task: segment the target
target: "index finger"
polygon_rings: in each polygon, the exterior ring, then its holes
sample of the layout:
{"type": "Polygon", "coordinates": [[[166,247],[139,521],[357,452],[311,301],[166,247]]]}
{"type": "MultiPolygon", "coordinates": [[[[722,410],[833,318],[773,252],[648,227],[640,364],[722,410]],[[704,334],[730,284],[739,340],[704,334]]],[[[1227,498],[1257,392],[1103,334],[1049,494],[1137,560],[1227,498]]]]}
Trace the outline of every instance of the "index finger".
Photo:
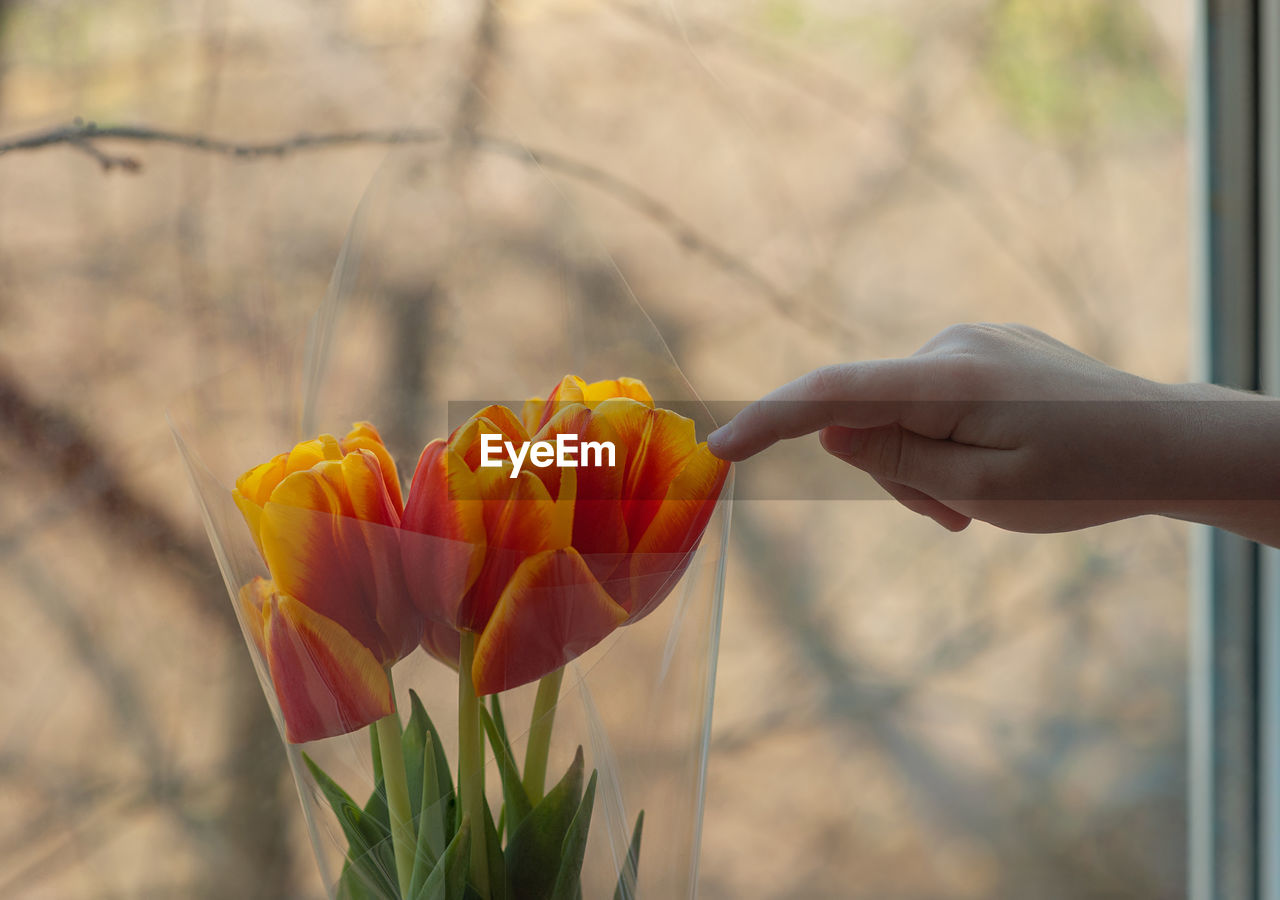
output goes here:
{"type": "Polygon", "coordinates": [[[901,422],[909,406],[919,394],[919,359],[907,358],[850,363],[824,367],[810,372],[778,388],[748,406],[708,437],[708,448],[719,458],[735,461],[754,455],[780,440],[802,436],[832,425],[841,425],[856,428],[870,428],[901,422]]]}

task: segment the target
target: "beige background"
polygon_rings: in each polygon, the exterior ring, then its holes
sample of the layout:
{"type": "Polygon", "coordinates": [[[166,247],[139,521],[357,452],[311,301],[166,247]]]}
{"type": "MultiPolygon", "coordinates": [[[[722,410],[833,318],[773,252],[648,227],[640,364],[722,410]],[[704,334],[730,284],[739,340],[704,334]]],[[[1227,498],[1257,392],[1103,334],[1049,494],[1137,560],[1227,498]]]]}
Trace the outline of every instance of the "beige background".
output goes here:
{"type": "MultiPolygon", "coordinates": [[[[85,118],[103,125],[138,124],[247,142],[369,129],[432,127],[459,140],[460,174],[487,248],[510,263],[491,313],[546,327],[538,287],[553,270],[588,298],[627,285],[653,317],[694,388],[706,399],[747,400],[820,363],[909,353],[950,322],[1021,320],[1112,363],[1164,381],[1187,378],[1190,332],[1186,109],[1189,7],[1166,0],[966,0],[956,3],[798,0],[433,2],[330,0],[10,0],[0,3],[0,141],[85,118]],[[518,140],[579,165],[538,171],[467,142],[475,132],[518,140]],[[600,271],[556,255],[571,232],[617,266],[600,271]]],[[[105,141],[0,154],[0,740],[0,895],[15,897],[317,897],[320,889],[282,754],[215,569],[163,413],[184,390],[297,336],[320,301],[355,207],[388,151],[381,145],[331,146],[249,161],[169,145],[105,141]],[[103,169],[101,155],[134,159],[141,170],[103,169]]],[[[1068,536],[1016,536],[978,525],[954,536],[888,502],[751,501],[736,505],[708,789],[700,896],[707,898],[1171,897],[1180,894],[1185,865],[1186,531],[1170,521],[1132,521],[1068,536]]],[[[388,367],[432,356],[440,322],[369,331],[388,367]]],[[[837,480],[845,473],[813,445],[804,465],[837,480]]]]}

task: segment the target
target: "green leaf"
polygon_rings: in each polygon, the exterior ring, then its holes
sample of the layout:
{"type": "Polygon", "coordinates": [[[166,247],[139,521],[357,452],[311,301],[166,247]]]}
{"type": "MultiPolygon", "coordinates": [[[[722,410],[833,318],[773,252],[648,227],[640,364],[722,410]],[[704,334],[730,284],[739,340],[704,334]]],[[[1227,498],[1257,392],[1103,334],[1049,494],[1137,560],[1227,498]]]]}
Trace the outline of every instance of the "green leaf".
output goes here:
{"type": "Polygon", "coordinates": [[[564,776],[531,811],[511,834],[504,857],[511,885],[520,885],[520,900],[545,900],[550,897],[561,866],[564,842],[581,804],[584,766],[582,748],[578,747],[573,762],[564,776]]]}
{"type": "Polygon", "coordinates": [[[627,857],[614,894],[614,900],[635,900],[638,875],[638,866],[644,817],[644,812],[642,809],[638,814],[629,847],[627,857]]]}
{"type": "Polygon", "coordinates": [[[368,730],[370,738],[374,780],[375,784],[379,783],[383,781],[383,768],[377,727],[369,727],[368,730]]]}
{"type": "Polygon", "coordinates": [[[424,795],[421,781],[424,770],[424,750],[429,736],[434,747],[435,769],[444,789],[432,794],[433,800],[446,795],[453,789],[447,758],[440,737],[416,692],[410,690],[411,715],[404,729],[402,744],[410,799],[415,821],[421,810],[421,799],[424,795]]]}
{"type": "Polygon", "coordinates": [[[421,811],[423,794],[422,783],[425,751],[429,733],[425,724],[426,714],[419,704],[413,707],[410,717],[403,730],[401,740],[407,789],[410,805],[411,820],[417,822],[421,811]]]}
{"type": "MultiPolygon", "coordinates": [[[[490,704],[489,714],[491,715],[501,741],[505,757],[514,763],[515,755],[510,744],[498,693],[489,696],[490,704]]],[[[512,828],[505,823],[510,818],[507,808],[508,803],[504,802],[504,806],[499,815],[497,822],[497,831],[500,836],[505,833],[509,835],[512,828]]],[[[499,755],[495,744],[495,756],[499,755]]]]}
{"type": "Polygon", "coordinates": [[[336,900],[395,900],[394,895],[389,898],[384,892],[385,888],[376,889],[368,884],[364,875],[357,872],[348,861],[344,866],[336,890],[336,900]]]}
{"type": "Polygon", "coordinates": [[[364,808],[362,822],[367,834],[372,837],[382,835],[390,836],[390,820],[385,783],[379,779],[364,808]]]}
{"type": "Polygon", "coordinates": [[[559,868],[551,895],[551,900],[578,900],[581,896],[580,879],[594,804],[597,773],[593,770],[584,794],[563,841],[559,868]]]}
{"type": "Polygon", "coordinates": [[[385,797],[380,794],[381,784],[375,789],[365,810],[358,807],[352,798],[309,757],[304,752],[303,759],[321,792],[333,810],[348,842],[347,861],[342,877],[353,900],[360,900],[364,897],[399,897],[393,876],[394,862],[389,829],[385,817],[385,797]],[[385,818],[380,821],[377,814],[380,810],[385,818]]]}
{"type": "Polygon", "coordinates": [[[410,690],[411,715],[405,728],[402,746],[405,758],[406,774],[412,812],[416,826],[421,829],[420,815],[425,808],[439,818],[442,839],[438,846],[443,847],[446,837],[454,836],[461,821],[455,817],[455,790],[443,742],[416,692],[410,690]],[[425,754],[428,738],[433,749],[435,781],[434,787],[425,784],[424,779],[427,768],[425,754]]]}
{"type": "Polygon", "coordinates": [[[483,724],[495,753],[503,788],[504,808],[502,817],[508,834],[513,834],[519,826],[532,810],[532,805],[524,788],[509,745],[496,722],[482,706],[480,711],[483,724]]]}
{"type": "MultiPolygon", "coordinates": [[[[489,870],[490,895],[489,900],[507,900],[510,890],[510,882],[501,844],[501,839],[494,822],[487,800],[483,804],[485,824],[486,858],[489,870]]],[[[525,896],[522,891],[518,900],[524,900],[525,896]]]]}
{"type": "Polygon", "coordinates": [[[505,751],[509,758],[514,759],[514,754],[508,738],[508,732],[505,725],[505,719],[502,712],[498,694],[490,695],[491,714],[495,725],[501,738],[505,751]]]}
{"type": "Polygon", "coordinates": [[[470,847],[471,829],[469,819],[464,819],[458,831],[440,858],[424,881],[420,888],[411,891],[411,896],[416,900],[464,900],[466,885],[466,875],[470,857],[470,847]]]}
{"type": "Polygon", "coordinates": [[[422,786],[422,795],[418,804],[423,813],[418,819],[417,840],[410,891],[410,897],[416,897],[422,885],[446,849],[445,824],[442,817],[444,808],[434,808],[441,798],[437,796],[439,785],[435,768],[434,739],[427,733],[422,758],[423,771],[419,780],[422,786]]]}

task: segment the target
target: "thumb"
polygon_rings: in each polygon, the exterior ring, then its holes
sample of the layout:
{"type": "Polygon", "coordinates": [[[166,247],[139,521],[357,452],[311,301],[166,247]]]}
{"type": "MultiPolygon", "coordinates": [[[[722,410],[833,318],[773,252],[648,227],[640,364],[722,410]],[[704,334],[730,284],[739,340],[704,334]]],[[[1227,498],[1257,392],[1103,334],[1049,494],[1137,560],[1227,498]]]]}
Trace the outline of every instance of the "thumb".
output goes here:
{"type": "Polygon", "coordinates": [[[952,506],[957,502],[980,500],[981,485],[987,481],[992,461],[991,454],[999,451],[958,443],[950,440],[929,438],[895,424],[872,428],[858,429],[833,425],[822,430],[819,440],[828,452],[866,472],[880,482],[904,486],[952,506]]]}

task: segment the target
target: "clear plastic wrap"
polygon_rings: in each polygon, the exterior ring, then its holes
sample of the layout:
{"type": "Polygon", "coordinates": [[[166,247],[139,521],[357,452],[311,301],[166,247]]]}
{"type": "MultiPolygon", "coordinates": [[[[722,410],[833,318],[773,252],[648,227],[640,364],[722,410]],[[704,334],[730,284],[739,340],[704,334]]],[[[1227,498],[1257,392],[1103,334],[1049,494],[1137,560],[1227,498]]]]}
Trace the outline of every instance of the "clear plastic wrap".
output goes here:
{"type": "MultiPolygon", "coordinates": [[[[322,873],[332,896],[401,896],[386,847],[358,848],[326,777],[346,792],[368,820],[379,796],[397,793],[370,745],[381,687],[378,665],[388,666],[407,759],[413,835],[421,836],[428,818],[452,835],[463,799],[443,796],[459,787],[459,675],[420,648],[406,655],[396,629],[424,627],[435,655],[456,658],[459,629],[485,646],[486,634],[474,621],[460,625],[457,604],[389,613],[382,559],[400,551],[409,583],[463,565],[476,548],[465,540],[405,530],[399,523],[320,511],[290,509],[286,550],[265,551],[258,531],[236,479],[301,442],[329,433],[341,444],[354,422],[374,422],[399,473],[386,476],[412,506],[414,461],[428,440],[447,436],[483,408],[499,403],[519,417],[526,398],[547,398],[568,372],[591,382],[626,377],[644,382],[657,409],[677,409],[703,439],[713,425],[631,288],[588,236],[574,230],[566,197],[535,167],[489,153],[488,193],[457,173],[452,148],[445,142],[393,152],[358,212],[309,334],[291,347],[269,346],[241,368],[219,375],[173,408],[170,416],[255,667],[281,729],[322,873]],[[489,212],[515,203],[564,209],[555,257],[530,261],[495,226],[489,212]],[[420,699],[453,775],[440,777],[441,798],[421,791],[423,751],[412,736],[410,691],[420,699]],[[279,555],[306,543],[308,577],[281,578],[279,555]],[[321,603],[289,600],[286,589],[331,595],[321,603]],[[316,715],[334,736],[305,740],[326,730],[297,725],[307,714],[316,715]],[[341,641],[322,639],[332,620],[340,621],[341,641]],[[354,875],[342,875],[361,851],[369,856],[354,875]],[[364,674],[358,691],[342,687],[357,669],[364,674]],[[366,597],[359,611],[346,610],[346,596],[366,597]],[[311,606],[327,613],[317,626],[311,606]]],[[[727,470],[675,542],[633,540],[611,555],[567,547],[522,600],[540,610],[560,605],[557,627],[535,631],[559,636],[567,666],[552,679],[535,677],[481,700],[484,793],[504,852],[511,898],[550,895],[522,878],[502,741],[510,742],[512,771],[542,766],[547,792],[583,756],[581,775],[595,793],[581,874],[582,896],[691,897],[695,888],[733,473],[727,470]],[[579,595],[624,616],[588,628],[579,595]],[[634,841],[639,848],[638,882],[627,872],[634,841]]],[[[617,504],[647,504],[646,523],[670,505],[670,473],[643,497],[634,479],[610,495],[577,498],[580,510],[617,504]]],[[[490,668],[520,668],[532,632],[515,628],[515,642],[492,641],[490,668]]],[[[535,808],[542,785],[528,791],[535,808]]]]}

